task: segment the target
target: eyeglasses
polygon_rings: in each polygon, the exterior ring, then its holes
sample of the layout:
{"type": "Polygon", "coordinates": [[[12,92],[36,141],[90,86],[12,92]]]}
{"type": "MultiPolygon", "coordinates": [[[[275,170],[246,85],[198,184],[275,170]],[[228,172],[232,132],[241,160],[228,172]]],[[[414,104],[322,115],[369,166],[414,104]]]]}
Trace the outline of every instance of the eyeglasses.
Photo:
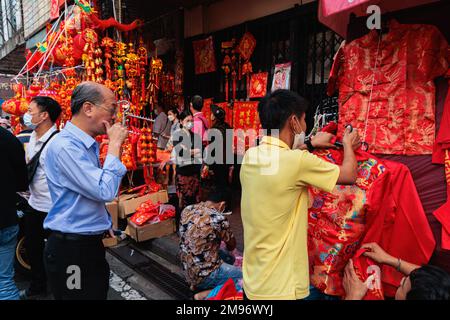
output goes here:
{"type": "Polygon", "coordinates": [[[90,101],[88,101],[92,104],[105,110],[112,116],[116,114],[117,112],[118,107],[117,106],[114,102],[114,104],[113,108],[108,108],[102,105],[98,105],[90,101]]]}

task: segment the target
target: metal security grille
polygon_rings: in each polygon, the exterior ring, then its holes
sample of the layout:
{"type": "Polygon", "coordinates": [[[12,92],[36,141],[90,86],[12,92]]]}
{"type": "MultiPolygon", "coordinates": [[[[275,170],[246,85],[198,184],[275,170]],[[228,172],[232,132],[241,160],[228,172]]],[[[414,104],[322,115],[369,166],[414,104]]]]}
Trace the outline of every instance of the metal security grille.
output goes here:
{"type": "Polygon", "coordinates": [[[310,23],[306,26],[303,22],[303,27],[305,27],[305,34],[303,41],[306,50],[302,50],[303,57],[299,57],[300,61],[304,58],[301,69],[299,93],[307,99],[310,103],[310,107],[306,119],[308,128],[311,128],[313,124],[313,116],[318,105],[327,98],[326,89],[332,65],[333,65],[334,57],[343,39],[339,36],[316,21],[310,23]]]}
{"type": "MultiPolygon", "coordinates": [[[[235,39],[239,40],[246,31],[251,32],[257,41],[256,47],[251,59],[253,67],[253,72],[265,71],[269,72],[268,91],[270,91],[273,77],[274,68],[276,64],[290,61],[292,65],[291,70],[291,90],[296,91],[310,102],[310,108],[307,114],[307,122],[309,129],[312,125],[312,120],[316,107],[326,96],[326,86],[334,56],[342,40],[339,36],[318,22],[317,15],[317,3],[313,2],[296,8],[219,31],[212,33],[215,48],[217,65],[217,72],[199,75],[195,75],[194,55],[192,45],[193,41],[204,38],[208,35],[202,35],[186,39],[184,44],[185,52],[185,95],[190,96],[198,93],[204,97],[212,97],[218,102],[224,101],[225,95],[224,75],[220,67],[223,60],[223,55],[220,51],[221,42],[235,39]]],[[[237,81],[236,99],[245,99],[247,95],[245,81],[237,81]]]]}

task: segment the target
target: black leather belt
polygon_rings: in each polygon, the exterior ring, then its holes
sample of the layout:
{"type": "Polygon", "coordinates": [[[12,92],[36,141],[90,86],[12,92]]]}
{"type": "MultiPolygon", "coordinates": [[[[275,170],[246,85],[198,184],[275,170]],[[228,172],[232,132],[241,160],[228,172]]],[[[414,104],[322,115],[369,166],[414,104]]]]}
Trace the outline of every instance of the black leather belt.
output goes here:
{"type": "Polygon", "coordinates": [[[59,239],[67,240],[72,241],[88,240],[97,241],[102,239],[104,235],[104,233],[96,235],[87,235],[71,233],[65,233],[58,231],[50,230],[50,236],[53,236],[59,239]]]}

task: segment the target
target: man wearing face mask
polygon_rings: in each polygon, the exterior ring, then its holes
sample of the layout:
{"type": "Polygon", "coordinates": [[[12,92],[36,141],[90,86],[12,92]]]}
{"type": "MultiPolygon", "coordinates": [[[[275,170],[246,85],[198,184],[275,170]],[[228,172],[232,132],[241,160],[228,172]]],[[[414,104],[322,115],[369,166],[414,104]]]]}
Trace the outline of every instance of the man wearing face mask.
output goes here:
{"type": "Polygon", "coordinates": [[[21,299],[26,299],[38,295],[45,294],[47,282],[43,260],[43,252],[45,244],[46,232],[44,232],[43,223],[46,216],[52,205],[52,202],[46,178],[46,173],[44,165],[48,143],[58,132],[55,123],[59,117],[62,111],[60,105],[52,98],[43,96],[39,96],[32,99],[28,108],[28,112],[23,117],[24,124],[33,131],[26,149],[26,153],[27,163],[37,162],[36,167],[32,176],[29,174],[30,191],[29,208],[25,213],[25,243],[31,267],[31,280],[29,288],[20,292],[21,299]]]}
{"type": "Polygon", "coordinates": [[[129,133],[120,123],[116,123],[117,104],[114,93],[104,85],[92,82],[83,82],[74,89],[71,100],[72,119],[51,142],[48,147],[45,163],[48,184],[53,204],[44,222],[44,228],[50,231],[44,254],[45,265],[53,296],[58,300],[99,300],[106,299],[109,286],[109,265],[105,258],[105,250],[102,240],[107,231],[114,238],[111,217],[105,207],[105,203],[111,201],[117,196],[121,180],[127,170],[120,160],[121,145],[129,133]],[[102,168],[99,158],[99,146],[94,137],[107,133],[109,142],[107,155],[102,168]]]}
{"type": "MultiPolygon", "coordinates": [[[[275,299],[292,300],[306,298],[309,294],[309,272],[307,247],[308,195],[308,186],[316,187],[330,192],[336,184],[353,184],[356,180],[357,163],[353,149],[359,147],[359,137],[356,131],[352,132],[346,131],[343,139],[344,151],[344,159],[341,167],[322,160],[308,151],[302,140],[306,130],[305,115],[308,103],[296,93],[286,90],[276,90],[260,101],[258,111],[262,127],[266,130],[268,135],[263,137],[259,146],[249,149],[245,154],[240,173],[242,187],[241,214],[243,223],[245,248],[243,260],[244,293],[248,299],[275,299]]],[[[332,135],[322,134],[312,139],[310,148],[330,147],[332,135]]]]}

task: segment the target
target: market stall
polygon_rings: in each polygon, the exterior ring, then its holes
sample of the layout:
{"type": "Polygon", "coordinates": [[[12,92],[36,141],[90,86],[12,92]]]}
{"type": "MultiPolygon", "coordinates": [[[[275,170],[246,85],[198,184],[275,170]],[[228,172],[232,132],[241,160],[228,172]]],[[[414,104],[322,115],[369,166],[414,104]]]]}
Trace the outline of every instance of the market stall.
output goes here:
{"type": "MultiPolygon", "coordinates": [[[[140,29],[143,25],[142,21],[136,20],[128,24],[119,23],[115,18],[101,20],[97,8],[86,1],[75,1],[74,5],[63,8],[61,13],[56,14],[54,22],[48,25],[45,39],[37,44],[35,50],[27,52],[26,63],[18,74],[12,78],[12,87],[16,95],[2,104],[2,110],[12,116],[11,123],[13,130],[16,134],[23,129],[18,119],[27,111],[30,100],[37,96],[49,96],[58,101],[62,108],[62,114],[56,125],[61,129],[71,118],[71,95],[76,86],[83,81],[91,81],[103,84],[115,93],[118,106],[116,119],[128,128],[129,134],[123,145],[120,159],[129,172],[123,180],[118,199],[106,205],[112,217],[114,228],[119,229],[118,219],[128,219],[131,228],[143,228],[151,223],[154,229],[160,231],[147,234],[147,238],[157,237],[174,232],[174,207],[163,207],[168,200],[166,187],[155,182],[155,172],[159,165],[158,153],[162,158],[166,155],[157,151],[156,138],[153,132],[154,115],[153,111],[157,103],[174,104],[176,86],[175,71],[164,67],[164,62],[158,56],[154,45],[149,39],[145,39],[140,29]]],[[[96,138],[100,146],[100,163],[104,162],[108,149],[108,137],[104,135],[96,138]]],[[[113,245],[117,243],[117,239],[106,239],[105,245],[113,245]]],[[[129,235],[136,240],[143,241],[141,235],[138,239],[130,230],[129,235]]]]}

